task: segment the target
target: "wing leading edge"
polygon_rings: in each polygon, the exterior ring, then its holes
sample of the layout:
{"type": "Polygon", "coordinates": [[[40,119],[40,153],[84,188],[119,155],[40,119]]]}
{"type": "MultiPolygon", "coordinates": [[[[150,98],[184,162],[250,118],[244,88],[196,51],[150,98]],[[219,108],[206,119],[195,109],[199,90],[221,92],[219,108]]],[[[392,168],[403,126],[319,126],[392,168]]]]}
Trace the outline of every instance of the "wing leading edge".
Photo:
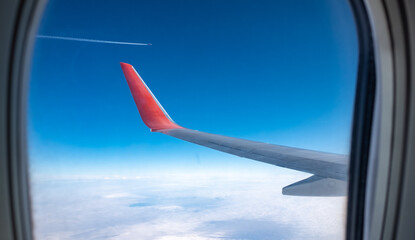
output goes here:
{"type": "Polygon", "coordinates": [[[313,174],[311,177],[290,185],[283,189],[283,194],[287,195],[310,196],[340,196],[346,194],[347,186],[347,166],[348,156],[344,155],[314,151],[247,140],[202,132],[181,127],[173,121],[132,66],[126,63],[120,63],[142,120],[153,132],[159,132],[186,141],[238,156],[278,166],[313,174]]]}

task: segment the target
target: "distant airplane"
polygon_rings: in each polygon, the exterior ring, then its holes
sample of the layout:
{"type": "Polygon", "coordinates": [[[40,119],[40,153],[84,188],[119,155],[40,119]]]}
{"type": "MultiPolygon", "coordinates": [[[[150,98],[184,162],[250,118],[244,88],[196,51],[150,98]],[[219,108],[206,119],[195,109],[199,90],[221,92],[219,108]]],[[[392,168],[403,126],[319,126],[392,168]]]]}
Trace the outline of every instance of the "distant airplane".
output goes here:
{"type": "Polygon", "coordinates": [[[278,166],[313,174],[312,176],[283,188],[282,193],[285,195],[308,196],[344,196],[347,192],[348,156],[344,155],[314,151],[265,143],[246,140],[202,132],[185,128],[175,123],[166,112],[132,65],[125,63],[120,63],[139,112],[144,123],[149,127],[152,132],[159,132],[186,141],[238,156],[278,166]]]}

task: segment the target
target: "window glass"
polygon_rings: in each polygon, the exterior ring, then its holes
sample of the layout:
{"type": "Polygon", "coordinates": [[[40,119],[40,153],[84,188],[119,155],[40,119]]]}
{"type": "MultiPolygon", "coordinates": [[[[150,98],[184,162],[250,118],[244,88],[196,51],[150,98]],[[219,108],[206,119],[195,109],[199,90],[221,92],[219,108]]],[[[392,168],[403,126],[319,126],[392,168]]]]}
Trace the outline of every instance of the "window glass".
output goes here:
{"type": "Polygon", "coordinates": [[[205,132],[285,146],[344,155],[348,155],[358,56],[357,36],[352,13],[347,1],[317,0],[269,1],[189,1],[65,1],[51,0],[46,7],[36,40],[32,64],[28,108],[28,139],[34,234],[36,239],[338,239],[344,238],[347,196],[323,197],[282,195],[282,188],[311,176],[306,173],[224,153],[150,131],[142,121],[119,63],[131,63],[174,121],[184,127],[205,132]]]}

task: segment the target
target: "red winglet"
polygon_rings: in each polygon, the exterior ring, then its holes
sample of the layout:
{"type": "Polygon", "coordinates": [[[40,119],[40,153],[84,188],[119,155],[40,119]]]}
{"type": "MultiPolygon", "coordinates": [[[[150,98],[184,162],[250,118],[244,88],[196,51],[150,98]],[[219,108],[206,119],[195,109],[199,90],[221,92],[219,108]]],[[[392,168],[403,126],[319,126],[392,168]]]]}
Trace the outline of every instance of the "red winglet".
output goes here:
{"type": "Polygon", "coordinates": [[[178,128],[182,128],[174,122],[160,104],[147,86],[139,75],[135,70],[132,65],[125,63],[120,63],[131,92],[135,101],[137,107],[144,123],[153,131],[160,131],[170,129],[178,128]]]}

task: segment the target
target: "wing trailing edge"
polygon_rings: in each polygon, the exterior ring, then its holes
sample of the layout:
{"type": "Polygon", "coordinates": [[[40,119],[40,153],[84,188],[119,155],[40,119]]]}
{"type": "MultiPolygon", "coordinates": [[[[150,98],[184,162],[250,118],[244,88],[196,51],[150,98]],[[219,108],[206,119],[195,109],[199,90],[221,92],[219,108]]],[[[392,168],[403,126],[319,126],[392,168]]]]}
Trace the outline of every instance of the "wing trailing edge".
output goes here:
{"type": "Polygon", "coordinates": [[[338,196],[345,195],[347,187],[348,156],[339,154],[328,153],[264,143],[230,137],[207,133],[184,128],[175,123],[169,116],[139,75],[131,65],[126,63],[120,63],[131,92],[143,122],[153,131],[158,132],[186,141],[238,156],[278,166],[313,174],[313,176],[290,185],[283,189],[283,194],[287,195],[306,196],[338,196]]]}

